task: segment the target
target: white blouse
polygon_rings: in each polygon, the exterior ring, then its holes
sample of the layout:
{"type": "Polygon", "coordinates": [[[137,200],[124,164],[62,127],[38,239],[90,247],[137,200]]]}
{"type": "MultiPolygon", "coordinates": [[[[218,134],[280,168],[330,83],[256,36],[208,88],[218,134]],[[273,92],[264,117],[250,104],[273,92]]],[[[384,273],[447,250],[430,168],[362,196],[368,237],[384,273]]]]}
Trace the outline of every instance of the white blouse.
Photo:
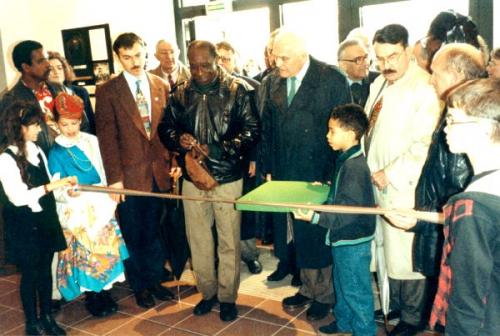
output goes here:
{"type": "MultiPolygon", "coordinates": [[[[42,209],[38,201],[41,197],[45,195],[44,185],[30,189],[29,189],[28,185],[22,180],[21,173],[14,159],[6,152],[0,154],[0,181],[9,200],[12,203],[16,206],[29,206],[33,212],[41,212],[42,209]]],[[[27,153],[27,161],[33,165],[39,166],[40,161],[38,155],[40,154],[45,166],[47,174],[50,178],[50,174],[47,169],[47,160],[42,150],[34,143],[30,141],[26,143],[27,153]]],[[[18,147],[12,145],[8,147],[14,154],[18,154],[18,147]]]]}

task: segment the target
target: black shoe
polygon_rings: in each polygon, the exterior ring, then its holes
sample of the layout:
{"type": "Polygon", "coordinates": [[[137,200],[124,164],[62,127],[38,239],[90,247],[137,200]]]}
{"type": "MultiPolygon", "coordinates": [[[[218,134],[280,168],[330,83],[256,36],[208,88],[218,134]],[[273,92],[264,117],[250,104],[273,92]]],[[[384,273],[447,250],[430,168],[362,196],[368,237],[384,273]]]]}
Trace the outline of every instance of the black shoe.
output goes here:
{"type": "Polygon", "coordinates": [[[216,295],[215,295],[210,299],[206,300],[202,299],[195,307],[193,312],[195,316],[199,316],[204,315],[210,312],[215,304],[218,300],[216,295]]]}
{"type": "Polygon", "coordinates": [[[226,322],[235,320],[237,317],[238,312],[235,303],[222,303],[221,301],[220,306],[220,318],[221,320],[226,322]]]}
{"type": "Polygon", "coordinates": [[[325,335],[346,336],[354,335],[352,333],[346,332],[342,332],[338,330],[337,326],[335,321],[328,325],[322,326],[318,328],[319,334],[320,335],[324,336],[325,335]]]}
{"type": "Polygon", "coordinates": [[[388,336],[414,336],[421,331],[422,328],[418,326],[410,324],[406,322],[402,321],[400,321],[388,334],[388,336]]]}
{"type": "Polygon", "coordinates": [[[306,316],[307,320],[312,321],[320,320],[326,317],[327,316],[332,305],[330,304],[326,304],[315,301],[313,301],[313,302],[306,312],[306,316]]]}
{"type": "Polygon", "coordinates": [[[109,291],[107,290],[103,290],[100,294],[100,298],[103,305],[108,313],[108,315],[114,313],[118,310],[118,306],[116,302],[112,297],[109,291]]]}
{"type": "MultiPolygon", "coordinates": [[[[393,320],[398,319],[401,317],[401,312],[398,310],[392,310],[394,311],[390,311],[387,316],[387,320],[389,321],[393,320]]],[[[382,309],[379,309],[375,311],[374,310],[375,320],[378,322],[384,323],[384,315],[382,309]]]]}
{"type": "Polygon", "coordinates": [[[145,289],[143,290],[134,294],[135,296],[137,305],[143,308],[149,309],[155,306],[155,302],[153,297],[151,293],[147,290],[145,289]]]}
{"type": "Polygon", "coordinates": [[[57,336],[62,336],[66,335],[66,331],[57,325],[57,324],[53,318],[50,314],[45,314],[40,317],[40,323],[46,335],[57,336]]]}
{"type": "Polygon", "coordinates": [[[26,322],[25,329],[25,334],[28,336],[34,336],[43,335],[43,330],[39,322],[37,321],[33,322],[26,322]]]}
{"type": "Polygon", "coordinates": [[[154,287],[149,288],[149,292],[157,299],[163,301],[170,300],[174,298],[174,294],[169,290],[165,287],[161,285],[159,283],[153,286],[154,287]]]}
{"type": "Polygon", "coordinates": [[[250,273],[254,274],[258,274],[262,272],[262,266],[259,260],[243,260],[246,264],[250,273]]]}
{"type": "Polygon", "coordinates": [[[62,302],[63,300],[61,299],[57,300],[53,299],[52,301],[51,299],[51,313],[54,313],[52,314],[59,312],[61,310],[62,302]]]}
{"type": "Polygon", "coordinates": [[[279,263],[277,269],[267,277],[267,280],[270,281],[280,281],[284,279],[289,273],[289,271],[287,267],[285,266],[281,266],[281,263],[279,263]]]}
{"type": "Polygon", "coordinates": [[[284,299],[283,299],[282,303],[284,308],[289,310],[293,310],[295,309],[304,307],[310,304],[313,300],[297,292],[294,296],[288,297],[284,299]]]}
{"type": "Polygon", "coordinates": [[[110,314],[106,309],[106,308],[102,301],[100,293],[92,292],[85,292],[85,306],[89,313],[97,317],[104,317],[110,314]]]}
{"type": "Polygon", "coordinates": [[[165,268],[164,267],[161,277],[161,282],[167,282],[172,281],[174,280],[174,276],[172,272],[165,268]]]}
{"type": "Polygon", "coordinates": [[[302,286],[302,282],[300,278],[300,272],[296,272],[298,273],[294,273],[291,282],[291,286],[295,287],[299,287],[302,286]]]}

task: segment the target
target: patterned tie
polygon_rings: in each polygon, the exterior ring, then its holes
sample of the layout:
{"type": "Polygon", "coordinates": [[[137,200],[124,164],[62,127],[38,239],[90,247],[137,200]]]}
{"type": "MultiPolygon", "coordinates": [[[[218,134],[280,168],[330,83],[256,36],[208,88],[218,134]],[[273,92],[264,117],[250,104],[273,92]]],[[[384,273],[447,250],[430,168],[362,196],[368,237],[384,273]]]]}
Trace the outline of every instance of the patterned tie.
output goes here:
{"type": "Polygon", "coordinates": [[[290,77],[290,86],[288,95],[287,100],[288,106],[290,106],[296,93],[296,82],[297,78],[295,76],[291,76],[293,77],[290,77]]]}
{"type": "Polygon", "coordinates": [[[141,80],[137,80],[136,83],[136,103],[146,132],[148,136],[149,137],[151,133],[151,124],[149,116],[149,112],[148,103],[140,87],[141,80]]]}

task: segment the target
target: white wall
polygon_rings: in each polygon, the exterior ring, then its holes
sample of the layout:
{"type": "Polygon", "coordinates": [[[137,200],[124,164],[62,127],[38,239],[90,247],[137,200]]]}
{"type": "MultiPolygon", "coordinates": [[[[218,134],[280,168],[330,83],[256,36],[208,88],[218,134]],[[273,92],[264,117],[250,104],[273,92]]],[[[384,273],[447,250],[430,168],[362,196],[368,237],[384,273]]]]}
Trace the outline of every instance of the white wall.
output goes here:
{"type": "MultiPolygon", "coordinates": [[[[173,9],[173,1],[165,0],[122,0],[118,1],[98,0],[0,0],[0,27],[2,38],[3,53],[5,68],[6,81],[10,87],[17,81],[18,73],[11,61],[11,54],[13,46],[19,41],[28,39],[37,40],[43,44],[45,50],[52,50],[64,53],[61,30],[101,24],[109,24],[112,42],[121,32],[134,32],[143,38],[148,45],[150,67],[155,66],[157,62],[153,55],[156,42],[162,38],[170,38],[175,40],[175,29],[173,9]]],[[[0,68],[0,77],[3,74],[0,68]]]]}

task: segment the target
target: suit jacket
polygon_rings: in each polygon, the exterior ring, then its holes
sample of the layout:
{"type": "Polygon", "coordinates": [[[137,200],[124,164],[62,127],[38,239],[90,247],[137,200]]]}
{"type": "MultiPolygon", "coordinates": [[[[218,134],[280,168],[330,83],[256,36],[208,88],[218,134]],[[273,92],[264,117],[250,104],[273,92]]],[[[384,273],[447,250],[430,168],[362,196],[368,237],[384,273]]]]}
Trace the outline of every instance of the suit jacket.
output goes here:
{"type": "Polygon", "coordinates": [[[370,71],[367,77],[362,80],[361,87],[361,94],[358,100],[353,96],[353,102],[360,105],[360,106],[364,107],[368,98],[370,91],[370,86],[373,81],[380,75],[380,73],[372,71],[370,71]]]}
{"type": "MultiPolygon", "coordinates": [[[[178,76],[174,86],[170,89],[171,92],[175,90],[176,89],[178,85],[187,81],[191,78],[191,75],[189,70],[188,67],[179,61],[177,61],[177,63],[179,67],[178,76]]],[[[150,70],[149,69],[149,73],[153,74],[167,81],[168,83],[168,78],[162,77],[165,75],[164,74],[161,69],[161,68],[160,64],[157,68],[150,70]]]]}
{"type": "MultiPolygon", "coordinates": [[[[330,113],[335,106],[351,102],[351,98],[347,78],[335,67],[316,60],[311,57],[309,67],[295,96],[290,106],[287,106],[287,96],[286,79],[280,77],[278,71],[274,71],[265,77],[260,87],[259,100],[262,122],[262,133],[260,161],[264,173],[271,173],[273,180],[325,181],[330,179],[334,163],[334,154],[326,142],[327,125],[330,113]]],[[[297,267],[302,268],[322,268],[332,263],[330,249],[325,243],[327,229],[301,221],[293,221],[295,247],[297,252],[297,267]]],[[[280,259],[287,253],[287,248],[275,240],[275,252],[280,259]]],[[[276,232],[280,228],[285,231],[286,225],[275,225],[276,232]]],[[[286,232],[277,232],[276,236],[286,237],[286,232]]]]}
{"type": "Polygon", "coordinates": [[[166,82],[155,76],[147,75],[150,87],[151,101],[151,123],[152,129],[150,138],[146,132],[133,95],[123,74],[110,80],[98,87],[96,91],[96,130],[108,183],[112,184],[122,181],[125,188],[129,188],[144,191],[151,191],[154,180],[161,191],[167,191],[170,187],[170,154],[161,143],[157,133],[157,127],[163,116],[168,100],[169,88],[166,82]]]}

